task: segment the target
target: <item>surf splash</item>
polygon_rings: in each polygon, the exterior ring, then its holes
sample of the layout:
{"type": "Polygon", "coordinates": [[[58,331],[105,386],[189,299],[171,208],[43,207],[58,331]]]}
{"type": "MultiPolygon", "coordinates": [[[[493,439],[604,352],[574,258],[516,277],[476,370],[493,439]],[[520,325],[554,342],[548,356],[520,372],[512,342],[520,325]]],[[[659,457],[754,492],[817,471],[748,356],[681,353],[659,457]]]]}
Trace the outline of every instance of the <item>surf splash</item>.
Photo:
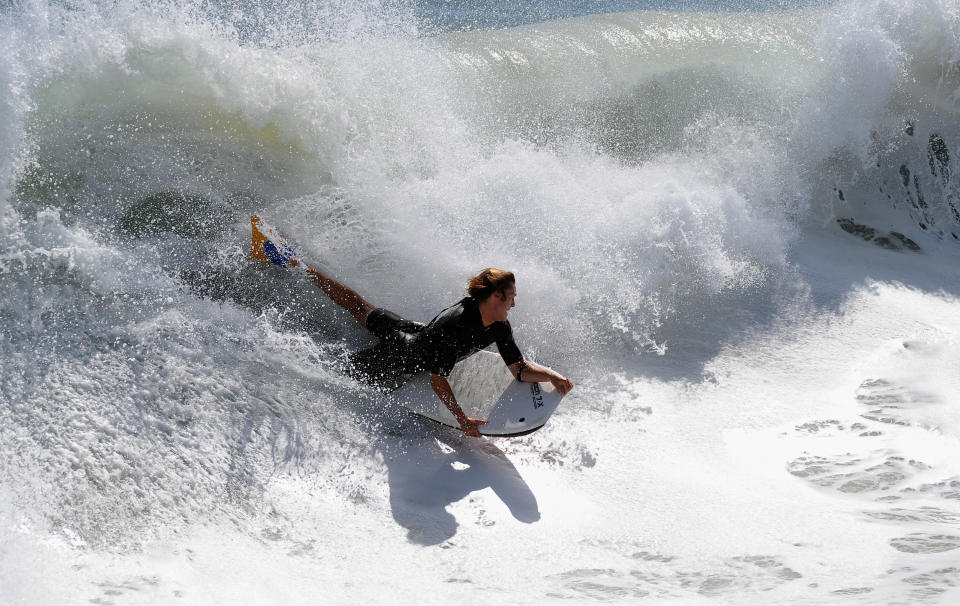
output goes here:
{"type": "MultiPolygon", "coordinates": [[[[749,371],[725,355],[776,366],[790,356],[763,358],[743,344],[765,330],[774,335],[759,351],[821,327],[817,305],[836,311],[866,276],[955,297],[939,278],[956,259],[960,222],[957,175],[958,13],[951,2],[872,1],[768,12],[693,13],[645,11],[594,15],[500,29],[448,31],[422,23],[405,4],[330,3],[308,13],[288,3],[243,5],[235,10],[192,2],[63,5],[33,0],[0,11],[0,356],[3,509],[13,521],[1,531],[17,554],[82,553],[99,573],[98,554],[128,554],[151,544],[171,558],[206,525],[229,524],[239,554],[272,537],[298,555],[322,552],[329,525],[304,521],[304,512],[336,517],[355,507],[357,529],[382,538],[383,519],[393,519],[413,546],[445,544],[459,532],[451,517],[496,521],[491,509],[451,515],[465,495],[493,484],[510,521],[541,520],[535,507],[563,500],[540,483],[547,476],[591,472],[606,454],[627,454],[640,433],[668,452],[671,429],[652,412],[655,399],[662,419],[681,420],[688,395],[749,371]],[[559,411],[552,432],[502,447],[505,452],[469,455],[477,473],[439,488],[414,472],[414,452],[444,470],[464,444],[446,445],[336,370],[343,353],[369,344],[369,337],[311,287],[246,260],[247,217],[254,212],[278,226],[300,250],[381,306],[423,320],[459,297],[463,280],[482,265],[508,266],[520,276],[515,332],[526,354],[577,376],[579,398],[559,411]],[[857,259],[860,269],[833,268],[830,251],[857,259]],[[423,511],[397,478],[425,487],[423,511]],[[605,426],[610,415],[633,434],[605,426]]],[[[673,542],[660,556],[640,539],[623,546],[596,537],[617,534],[616,524],[600,525],[577,539],[604,566],[631,550],[676,582],[662,595],[652,582],[606,584],[665,596],[693,583],[660,557],[693,557],[673,542]]],[[[739,556],[702,565],[704,583],[738,569],[748,593],[789,580],[785,561],[766,567],[739,556]]],[[[681,471],[665,463],[665,494],[619,466],[590,480],[603,491],[617,474],[653,491],[666,509],[683,507],[681,471]]],[[[577,568],[535,583],[540,594],[589,586],[591,575],[577,568]]],[[[24,600],[34,595],[23,569],[6,557],[1,567],[24,600]]],[[[595,512],[587,493],[575,491],[563,516],[595,512]]],[[[821,478],[794,452],[787,477],[821,478]]],[[[752,400],[766,381],[761,375],[730,399],[752,400]]],[[[852,349],[882,358],[864,329],[852,349]]],[[[695,473],[694,445],[680,456],[695,473]]],[[[333,571],[337,565],[317,555],[313,564],[333,571]]],[[[877,287],[893,300],[913,295],[877,287]]],[[[950,424],[942,410],[929,425],[950,424]]],[[[762,418],[765,403],[746,406],[762,418]]]]}

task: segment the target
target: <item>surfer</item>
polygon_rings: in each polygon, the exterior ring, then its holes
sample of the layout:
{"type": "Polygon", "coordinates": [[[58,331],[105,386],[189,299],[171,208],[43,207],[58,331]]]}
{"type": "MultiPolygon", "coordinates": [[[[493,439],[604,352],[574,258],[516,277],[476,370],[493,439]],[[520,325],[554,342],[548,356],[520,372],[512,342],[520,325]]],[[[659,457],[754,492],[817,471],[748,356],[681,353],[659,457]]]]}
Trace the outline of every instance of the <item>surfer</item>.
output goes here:
{"type": "Polygon", "coordinates": [[[494,343],[511,373],[518,381],[529,382],[549,381],[561,394],[566,395],[574,386],[570,380],[552,370],[525,360],[513,339],[512,330],[507,318],[510,309],[515,306],[516,286],[514,273],[496,268],[486,268],[467,282],[467,296],[454,305],[442,311],[427,325],[405,319],[388,310],[375,307],[353,290],[308,264],[306,270],[312,281],[337,304],[347,310],[358,322],[380,340],[375,346],[352,355],[347,370],[356,376],[385,388],[396,389],[415,373],[426,371],[431,373],[431,385],[436,394],[455,417],[466,434],[479,437],[479,428],[485,421],[468,417],[458,404],[447,378],[458,361],[494,343]]]}

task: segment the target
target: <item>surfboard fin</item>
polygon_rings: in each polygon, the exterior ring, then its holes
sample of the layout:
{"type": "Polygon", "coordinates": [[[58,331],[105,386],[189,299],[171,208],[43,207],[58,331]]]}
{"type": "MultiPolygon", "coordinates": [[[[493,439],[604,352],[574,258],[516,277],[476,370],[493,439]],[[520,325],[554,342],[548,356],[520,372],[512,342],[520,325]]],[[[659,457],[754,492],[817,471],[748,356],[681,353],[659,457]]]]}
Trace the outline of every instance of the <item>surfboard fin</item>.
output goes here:
{"type": "Polygon", "coordinates": [[[278,235],[275,230],[266,224],[256,215],[251,215],[252,244],[250,257],[264,262],[271,263],[286,268],[292,268],[301,265],[295,250],[278,235]]]}

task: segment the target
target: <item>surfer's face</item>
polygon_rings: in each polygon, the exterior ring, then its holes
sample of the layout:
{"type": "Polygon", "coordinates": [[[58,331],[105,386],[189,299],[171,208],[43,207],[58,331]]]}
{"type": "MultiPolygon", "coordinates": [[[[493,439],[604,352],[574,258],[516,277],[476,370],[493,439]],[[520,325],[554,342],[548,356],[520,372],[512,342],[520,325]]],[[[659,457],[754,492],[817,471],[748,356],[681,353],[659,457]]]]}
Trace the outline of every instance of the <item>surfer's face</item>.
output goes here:
{"type": "Polygon", "coordinates": [[[506,321],[510,309],[515,306],[516,286],[511,286],[502,293],[498,291],[494,292],[493,295],[496,304],[494,308],[496,312],[496,321],[506,321]]]}

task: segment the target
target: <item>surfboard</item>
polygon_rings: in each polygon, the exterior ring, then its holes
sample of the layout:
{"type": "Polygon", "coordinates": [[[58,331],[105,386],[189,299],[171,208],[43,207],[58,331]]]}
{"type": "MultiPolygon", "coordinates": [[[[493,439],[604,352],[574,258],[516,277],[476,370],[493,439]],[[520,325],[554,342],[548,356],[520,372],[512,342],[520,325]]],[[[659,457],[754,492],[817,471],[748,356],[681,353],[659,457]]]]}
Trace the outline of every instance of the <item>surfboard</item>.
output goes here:
{"type": "MultiPolygon", "coordinates": [[[[563,396],[549,383],[527,383],[516,381],[497,353],[483,350],[461,361],[455,366],[448,379],[457,402],[469,417],[485,419],[487,422],[479,427],[479,432],[484,436],[512,437],[526,435],[540,429],[556,410],[563,396]]],[[[429,373],[420,373],[391,394],[397,401],[417,414],[455,429],[460,429],[459,423],[431,388],[429,373]]]]}
{"type": "MultiPolygon", "coordinates": [[[[516,381],[498,354],[483,350],[457,363],[448,379],[458,403],[470,417],[485,419],[486,423],[479,428],[481,435],[505,437],[526,435],[541,428],[555,411],[563,396],[549,383],[524,383],[516,381]]],[[[429,373],[420,373],[388,395],[418,415],[459,430],[459,424],[432,389],[429,373]]],[[[307,263],[300,259],[294,248],[285,241],[275,229],[265,223],[256,215],[251,215],[251,258],[289,269],[305,269],[307,263]]]]}

